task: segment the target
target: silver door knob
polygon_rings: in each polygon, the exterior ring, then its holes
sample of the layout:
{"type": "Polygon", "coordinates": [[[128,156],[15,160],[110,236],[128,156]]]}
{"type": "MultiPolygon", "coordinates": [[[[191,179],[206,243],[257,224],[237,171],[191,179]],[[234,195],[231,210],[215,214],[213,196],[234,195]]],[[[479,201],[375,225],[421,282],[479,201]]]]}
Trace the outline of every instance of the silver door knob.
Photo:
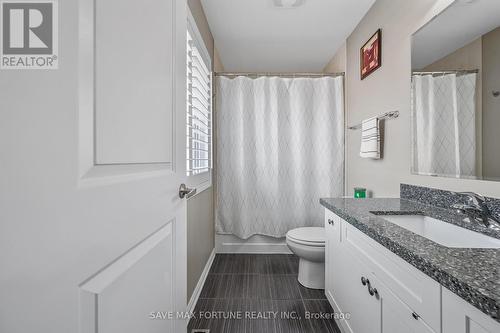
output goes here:
{"type": "Polygon", "coordinates": [[[188,199],[189,198],[196,194],[197,189],[195,188],[187,188],[185,184],[181,184],[179,190],[179,196],[181,199],[186,198],[188,199]]]}

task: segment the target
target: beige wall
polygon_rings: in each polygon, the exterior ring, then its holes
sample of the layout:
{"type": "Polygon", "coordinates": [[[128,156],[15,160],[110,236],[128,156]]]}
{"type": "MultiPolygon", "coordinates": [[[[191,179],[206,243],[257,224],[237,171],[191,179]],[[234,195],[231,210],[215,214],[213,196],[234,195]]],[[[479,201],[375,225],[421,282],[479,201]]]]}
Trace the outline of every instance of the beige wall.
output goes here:
{"type": "Polygon", "coordinates": [[[379,197],[397,197],[399,193],[399,184],[403,182],[452,190],[467,190],[479,192],[489,196],[500,197],[500,183],[492,182],[410,175],[410,108],[411,34],[452,1],[421,0],[417,1],[403,0],[378,0],[366,15],[347,40],[346,103],[347,124],[355,124],[366,118],[392,110],[399,110],[401,115],[398,119],[386,121],[384,158],[378,161],[359,158],[360,131],[346,130],[346,170],[348,194],[352,195],[352,188],[356,186],[366,187],[379,197]],[[382,28],[382,67],[364,80],[360,80],[359,67],[359,49],[378,28],[382,28]]]}
{"type": "Polygon", "coordinates": [[[203,10],[200,0],[188,0],[188,5],[191,12],[196,22],[198,28],[201,34],[205,44],[209,52],[212,56],[213,66],[213,70],[216,72],[223,71],[223,66],[218,52],[215,45],[214,41],[213,36],[210,30],[207,19],[203,10]]]}
{"type": "Polygon", "coordinates": [[[191,12],[196,22],[198,28],[201,34],[207,48],[210,54],[213,54],[214,50],[214,40],[209,27],[208,22],[204,13],[200,0],[188,0],[188,5],[191,12]]]}
{"type": "Polygon", "coordinates": [[[215,246],[214,221],[213,196],[213,187],[204,191],[189,199],[187,205],[187,231],[188,237],[187,242],[188,252],[187,275],[188,279],[187,284],[188,302],[191,296],[211,253],[215,246]]]}
{"type": "Polygon", "coordinates": [[[344,42],[334,56],[325,67],[323,70],[324,73],[336,73],[345,72],[346,68],[346,43],[344,42]]]}
{"type": "Polygon", "coordinates": [[[497,177],[498,180],[500,173],[500,151],[499,147],[500,139],[500,132],[498,128],[500,124],[500,97],[494,97],[491,91],[500,91],[500,28],[498,28],[483,36],[483,101],[483,175],[487,178],[497,177]]]}
{"type": "MultiPolygon", "coordinates": [[[[210,255],[215,246],[214,227],[215,229],[213,202],[213,186],[188,200],[187,209],[187,301],[191,298],[192,294],[210,255]]],[[[189,7],[208,50],[212,55],[214,71],[222,66],[216,50],[214,46],[214,41],[206,18],[201,5],[200,0],[188,0],[189,7]]]]}
{"type": "Polygon", "coordinates": [[[425,67],[420,70],[427,71],[459,70],[468,70],[481,69],[482,61],[482,38],[480,37],[470,43],[450,54],[425,67]]]}
{"type": "Polygon", "coordinates": [[[220,72],[224,71],[224,67],[221,61],[220,56],[218,52],[217,48],[214,48],[214,67],[213,65],[214,72],[220,72]]]}

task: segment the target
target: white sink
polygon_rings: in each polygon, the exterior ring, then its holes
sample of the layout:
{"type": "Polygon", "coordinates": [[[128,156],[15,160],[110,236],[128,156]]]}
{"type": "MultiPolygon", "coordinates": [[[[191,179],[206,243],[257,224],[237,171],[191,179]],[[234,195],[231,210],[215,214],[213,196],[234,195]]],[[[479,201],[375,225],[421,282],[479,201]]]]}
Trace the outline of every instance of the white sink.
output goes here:
{"type": "Polygon", "coordinates": [[[486,235],[451,224],[446,222],[422,215],[377,215],[387,220],[412,232],[446,247],[461,248],[500,248],[500,240],[486,235]]]}

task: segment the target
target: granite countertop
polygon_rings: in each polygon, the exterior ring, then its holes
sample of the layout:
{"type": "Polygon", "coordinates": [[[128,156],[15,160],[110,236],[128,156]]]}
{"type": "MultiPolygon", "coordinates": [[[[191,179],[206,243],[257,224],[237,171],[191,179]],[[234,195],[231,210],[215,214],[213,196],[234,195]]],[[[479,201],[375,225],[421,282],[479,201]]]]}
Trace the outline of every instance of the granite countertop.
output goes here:
{"type": "Polygon", "coordinates": [[[500,249],[449,248],[436,243],[396,225],[370,212],[384,212],[388,215],[415,214],[425,215],[461,226],[472,230],[479,231],[500,239],[500,232],[490,230],[471,224],[463,222],[464,216],[450,210],[405,199],[331,199],[325,198],[320,200],[321,204],[382,245],[465,300],[496,320],[500,323],[500,249]]]}

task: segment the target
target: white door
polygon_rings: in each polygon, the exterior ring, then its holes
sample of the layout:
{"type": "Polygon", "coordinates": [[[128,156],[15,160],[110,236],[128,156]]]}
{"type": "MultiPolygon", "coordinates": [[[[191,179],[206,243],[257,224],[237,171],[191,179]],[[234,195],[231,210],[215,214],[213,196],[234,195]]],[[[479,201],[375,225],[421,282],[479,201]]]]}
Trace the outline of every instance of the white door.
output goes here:
{"type": "Polygon", "coordinates": [[[59,70],[0,70],[0,332],[42,332],[59,333],[82,332],[118,333],[185,332],[186,320],[168,320],[174,311],[186,311],[186,202],[178,197],[179,185],[185,181],[185,82],[186,4],[184,0],[66,0],[58,2],[59,34],[59,70]]]}

